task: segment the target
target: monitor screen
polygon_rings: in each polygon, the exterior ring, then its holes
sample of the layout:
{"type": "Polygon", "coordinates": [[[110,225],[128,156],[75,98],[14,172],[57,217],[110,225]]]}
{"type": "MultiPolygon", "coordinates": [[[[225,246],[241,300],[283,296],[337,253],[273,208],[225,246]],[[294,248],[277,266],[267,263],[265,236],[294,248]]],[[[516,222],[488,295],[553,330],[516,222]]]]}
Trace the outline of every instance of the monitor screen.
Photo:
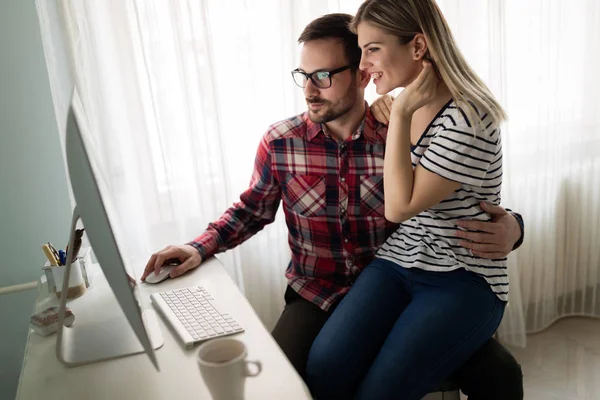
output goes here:
{"type": "Polygon", "coordinates": [[[145,351],[156,366],[156,357],[143,319],[141,306],[138,300],[138,290],[128,277],[135,276],[127,269],[119,244],[119,223],[111,223],[115,217],[106,188],[107,180],[103,179],[99,163],[94,157],[94,152],[89,150],[90,138],[83,112],[76,101],[73,101],[67,118],[66,143],[67,164],[76,206],[90,243],[98,260],[101,269],[130,325],[145,351]]]}

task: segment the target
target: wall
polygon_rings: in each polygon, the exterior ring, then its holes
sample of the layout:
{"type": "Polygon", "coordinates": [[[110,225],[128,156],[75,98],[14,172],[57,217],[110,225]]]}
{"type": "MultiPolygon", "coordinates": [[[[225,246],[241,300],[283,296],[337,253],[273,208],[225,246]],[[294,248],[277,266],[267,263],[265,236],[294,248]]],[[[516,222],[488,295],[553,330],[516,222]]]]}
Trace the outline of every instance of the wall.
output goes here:
{"type": "MultiPolygon", "coordinates": [[[[67,240],[70,218],[70,209],[67,185],[45,63],[34,0],[3,0],[0,4],[0,244],[0,287],[36,280],[41,273],[40,268],[44,261],[41,245],[48,241],[64,248],[67,240]]],[[[35,290],[0,297],[0,399],[11,399],[15,396],[28,327],[28,320],[33,308],[35,290]]]]}

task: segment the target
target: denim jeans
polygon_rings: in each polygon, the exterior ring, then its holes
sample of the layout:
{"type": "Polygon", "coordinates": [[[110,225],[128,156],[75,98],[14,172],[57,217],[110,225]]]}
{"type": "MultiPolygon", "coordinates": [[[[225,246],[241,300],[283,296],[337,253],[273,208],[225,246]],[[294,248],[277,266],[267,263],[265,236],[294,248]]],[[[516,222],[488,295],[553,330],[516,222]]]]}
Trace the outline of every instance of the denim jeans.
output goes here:
{"type": "Polygon", "coordinates": [[[505,305],[492,291],[485,280],[474,273],[463,269],[447,272],[424,271],[416,268],[408,269],[383,259],[375,259],[361,274],[352,288],[328,320],[312,345],[307,364],[307,378],[309,386],[317,400],[352,399],[371,399],[418,400],[435,388],[491,337],[501,321],[505,305]]]}

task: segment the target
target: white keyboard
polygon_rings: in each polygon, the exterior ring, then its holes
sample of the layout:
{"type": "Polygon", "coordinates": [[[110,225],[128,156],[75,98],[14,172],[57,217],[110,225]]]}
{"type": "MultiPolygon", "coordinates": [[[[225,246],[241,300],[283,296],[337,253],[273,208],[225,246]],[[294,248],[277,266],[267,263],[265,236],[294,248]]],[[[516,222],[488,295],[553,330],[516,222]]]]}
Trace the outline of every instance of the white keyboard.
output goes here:
{"type": "Polygon", "coordinates": [[[232,317],[216,304],[215,300],[203,287],[197,286],[169,291],[154,293],[150,296],[153,304],[157,307],[179,336],[185,347],[190,347],[199,342],[214,338],[235,334],[244,330],[232,317]]]}

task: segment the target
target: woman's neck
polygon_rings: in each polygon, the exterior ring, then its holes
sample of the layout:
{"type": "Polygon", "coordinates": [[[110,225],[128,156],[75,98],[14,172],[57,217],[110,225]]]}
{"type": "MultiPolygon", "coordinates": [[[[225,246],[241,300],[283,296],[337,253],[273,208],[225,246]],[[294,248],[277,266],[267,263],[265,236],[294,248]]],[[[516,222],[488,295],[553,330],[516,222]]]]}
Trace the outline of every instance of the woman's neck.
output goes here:
{"type": "Polygon", "coordinates": [[[450,100],[452,96],[446,85],[442,83],[438,89],[435,97],[431,102],[417,110],[412,117],[411,129],[410,136],[412,145],[416,145],[431,122],[439,112],[450,100]]]}
{"type": "Polygon", "coordinates": [[[446,84],[442,82],[439,86],[434,100],[429,103],[423,107],[425,114],[431,114],[436,115],[444,105],[448,103],[452,99],[452,95],[449,89],[446,84]]]}

